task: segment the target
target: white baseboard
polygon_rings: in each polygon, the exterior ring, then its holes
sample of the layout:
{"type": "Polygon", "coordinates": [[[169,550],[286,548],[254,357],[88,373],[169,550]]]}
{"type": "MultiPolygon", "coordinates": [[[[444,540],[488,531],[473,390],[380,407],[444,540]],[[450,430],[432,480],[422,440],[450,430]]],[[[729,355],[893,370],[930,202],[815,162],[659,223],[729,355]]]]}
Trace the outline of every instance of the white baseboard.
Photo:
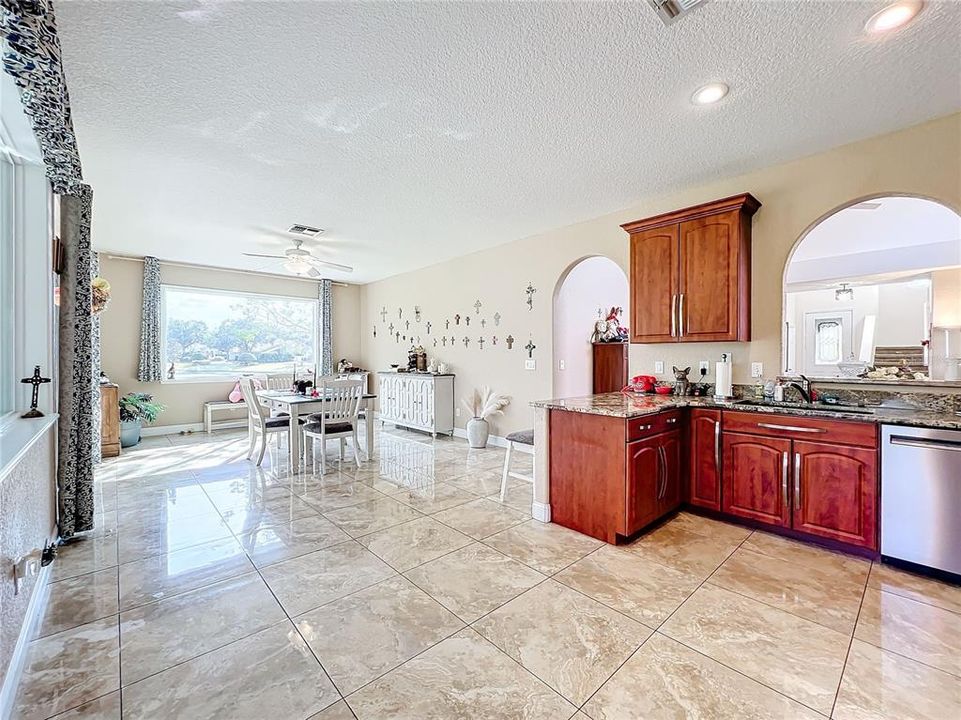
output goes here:
{"type": "Polygon", "coordinates": [[[551,508],[549,504],[534,501],[532,505],[532,518],[544,523],[551,523],[551,508]]]}
{"type": "Polygon", "coordinates": [[[174,425],[147,426],[142,428],[141,433],[141,437],[147,437],[173,434],[177,434],[181,432],[204,432],[204,424],[200,422],[198,423],[193,423],[174,425]]]}
{"type": "Polygon", "coordinates": [[[0,718],[11,718],[19,684],[28,654],[28,647],[35,634],[44,612],[49,591],[48,581],[52,565],[42,566],[38,575],[10,661],[0,689],[0,718]]]}

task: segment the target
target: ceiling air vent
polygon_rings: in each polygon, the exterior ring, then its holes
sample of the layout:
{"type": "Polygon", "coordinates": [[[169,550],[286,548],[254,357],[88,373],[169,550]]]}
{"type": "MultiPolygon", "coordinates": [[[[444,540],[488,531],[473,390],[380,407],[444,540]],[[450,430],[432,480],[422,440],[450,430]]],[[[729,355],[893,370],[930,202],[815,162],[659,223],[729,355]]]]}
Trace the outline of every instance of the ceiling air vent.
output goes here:
{"type": "Polygon", "coordinates": [[[294,224],[288,229],[288,233],[310,237],[314,237],[324,232],[322,229],[301,224],[294,224]]]}
{"type": "Polygon", "coordinates": [[[647,0],[654,9],[665,25],[670,25],[681,16],[687,14],[697,6],[704,4],[708,0],[647,0]]]}

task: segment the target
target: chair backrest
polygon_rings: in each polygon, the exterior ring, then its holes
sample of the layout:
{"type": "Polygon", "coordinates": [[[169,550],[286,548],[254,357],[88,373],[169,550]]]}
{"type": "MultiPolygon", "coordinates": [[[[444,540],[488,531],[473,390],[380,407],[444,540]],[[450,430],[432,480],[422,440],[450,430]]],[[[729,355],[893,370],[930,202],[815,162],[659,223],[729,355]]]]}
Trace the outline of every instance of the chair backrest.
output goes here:
{"type": "Polygon", "coordinates": [[[242,377],[240,380],[240,386],[248,412],[249,418],[253,421],[263,425],[266,419],[269,415],[269,409],[262,405],[256,393],[253,377],[242,377]]]}
{"type": "Polygon", "coordinates": [[[286,390],[291,388],[293,384],[293,374],[272,374],[266,376],[266,388],[270,390],[286,390]]]}
{"type": "Polygon", "coordinates": [[[364,382],[360,380],[323,378],[319,390],[320,396],[328,399],[324,406],[325,423],[331,423],[348,421],[353,422],[357,420],[361,398],[363,394],[364,382]]]}

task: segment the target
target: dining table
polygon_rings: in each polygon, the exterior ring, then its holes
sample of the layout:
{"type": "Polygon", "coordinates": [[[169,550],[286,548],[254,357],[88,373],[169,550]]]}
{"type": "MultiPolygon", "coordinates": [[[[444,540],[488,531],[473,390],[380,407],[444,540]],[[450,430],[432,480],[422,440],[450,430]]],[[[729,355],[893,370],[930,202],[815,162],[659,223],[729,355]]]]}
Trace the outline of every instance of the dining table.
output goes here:
{"type": "MultiPolygon", "coordinates": [[[[290,416],[289,425],[289,436],[290,460],[293,471],[298,471],[300,466],[300,450],[301,436],[299,419],[304,416],[323,411],[325,404],[329,401],[324,397],[299,394],[286,390],[261,390],[256,393],[263,404],[274,410],[286,413],[290,416]]],[[[374,447],[373,401],[377,396],[371,393],[363,393],[360,403],[360,413],[364,418],[365,430],[364,434],[365,452],[368,459],[371,457],[374,447]]]]}

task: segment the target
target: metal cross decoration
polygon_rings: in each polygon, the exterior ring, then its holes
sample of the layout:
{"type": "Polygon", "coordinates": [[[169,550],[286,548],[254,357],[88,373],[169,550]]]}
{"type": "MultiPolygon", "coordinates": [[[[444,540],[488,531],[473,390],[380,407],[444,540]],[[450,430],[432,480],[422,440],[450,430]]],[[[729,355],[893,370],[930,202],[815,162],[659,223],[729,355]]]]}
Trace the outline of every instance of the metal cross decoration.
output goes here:
{"type": "Polygon", "coordinates": [[[455,324],[457,325],[461,324],[460,323],[461,316],[459,314],[455,314],[454,318],[455,320],[455,324]]]}
{"type": "Polygon", "coordinates": [[[534,349],[536,349],[536,345],[534,345],[532,340],[529,340],[528,344],[524,347],[528,352],[529,358],[532,358],[532,354],[534,349]]]}
{"type": "Polygon", "coordinates": [[[500,321],[501,317],[500,313],[495,313],[493,317],[494,319],[495,325],[499,326],[500,321]]]}
{"type": "Polygon", "coordinates": [[[382,322],[386,322],[387,311],[386,306],[384,306],[381,312],[382,322]]]}
{"type": "Polygon", "coordinates": [[[31,408],[20,417],[25,418],[34,418],[43,417],[43,413],[37,409],[38,403],[38,397],[39,385],[52,382],[50,378],[41,377],[40,366],[37,364],[31,377],[21,379],[21,383],[32,384],[31,408]]]}
{"type": "Polygon", "coordinates": [[[452,347],[456,339],[455,336],[452,335],[450,339],[450,340],[452,347]]]}
{"type": "Polygon", "coordinates": [[[419,306],[415,306],[414,310],[415,316],[415,320],[418,322],[422,321],[421,320],[421,310],[419,306]]]}
{"type": "Polygon", "coordinates": [[[497,344],[497,337],[495,336],[493,336],[492,340],[492,344],[496,346],[497,344]]]}
{"type": "Polygon", "coordinates": [[[597,313],[599,319],[604,319],[605,317],[605,312],[602,308],[598,308],[597,313]]]}
{"type": "Polygon", "coordinates": [[[389,333],[392,334],[394,333],[394,326],[392,322],[389,326],[389,333]]]}
{"type": "Polygon", "coordinates": [[[447,342],[447,338],[446,336],[442,336],[442,343],[446,348],[447,342]]]}
{"type": "Polygon", "coordinates": [[[410,324],[408,319],[406,322],[405,320],[405,329],[409,330],[410,324]]]}
{"type": "Polygon", "coordinates": [[[446,318],[445,323],[445,329],[449,329],[450,324],[450,320],[446,318]]]}
{"type": "Polygon", "coordinates": [[[428,321],[426,324],[426,330],[427,334],[430,334],[430,331],[432,326],[431,322],[428,321]]]}
{"type": "Polygon", "coordinates": [[[406,344],[407,338],[406,334],[402,336],[402,338],[405,342],[406,344]]]}
{"type": "Polygon", "coordinates": [[[537,291],[530,282],[525,291],[527,295],[527,299],[526,302],[530,310],[532,310],[533,304],[533,294],[537,291]]]}
{"type": "Polygon", "coordinates": [[[436,349],[437,345],[437,341],[436,336],[433,340],[433,345],[436,349]]]}
{"type": "Polygon", "coordinates": [[[481,319],[480,323],[481,323],[482,328],[486,328],[486,319],[481,319]]]}
{"type": "Polygon", "coordinates": [[[377,336],[377,328],[375,324],[373,327],[373,337],[376,338],[377,336]]]}
{"type": "Polygon", "coordinates": [[[398,308],[398,319],[402,319],[403,314],[403,310],[402,308],[398,308]]]}
{"type": "Polygon", "coordinates": [[[482,306],[481,300],[477,300],[473,305],[475,309],[475,314],[479,314],[479,311],[482,306]]]}
{"type": "Polygon", "coordinates": [[[481,350],[483,350],[483,348],[485,341],[483,337],[481,337],[480,339],[479,337],[478,343],[481,350]]]}
{"type": "Polygon", "coordinates": [[[469,345],[470,341],[469,337],[465,336],[463,339],[463,342],[466,349],[469,345]]]}
{"type": "Polygon", "coordinates": [[[466,325],[469,327],[471,319],[468,315],[465,319],[466,325]]]}
{"type": "Polygon", "coordinates": [[[395,342],[398,342],[399,344],[400,337],[400,333],[399,331],[395,333],[395,342]]]}
{"type": "Polygon", "coordinates": [[[514,338],[509,334],[506,339],[508,349],[512,349],[513,341],[514,343],[514,338]]]}

